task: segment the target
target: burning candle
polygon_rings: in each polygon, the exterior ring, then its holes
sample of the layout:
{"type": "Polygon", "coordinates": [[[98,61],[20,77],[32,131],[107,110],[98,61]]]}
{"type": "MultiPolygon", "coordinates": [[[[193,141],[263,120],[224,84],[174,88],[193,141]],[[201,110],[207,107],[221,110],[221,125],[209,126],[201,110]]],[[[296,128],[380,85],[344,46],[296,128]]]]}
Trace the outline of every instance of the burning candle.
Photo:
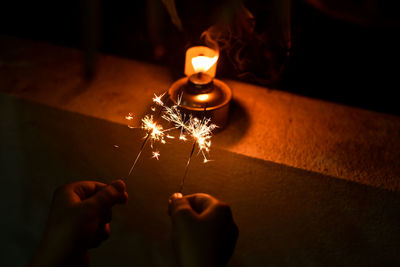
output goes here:
{"type": "Polygon", "coordinates": [[[196,117],[201,117],[205,116],[211,118],[213,122],[222,128],[225,124],[227,120],[229,105],[232,95],[231,89],[223,82],[215,78],[219,53],[218,51],[204,46],[196,46],[190,48],[186,51],[185,66],[184,72],[186,77],[180,79],[171,85],[169,92],[170,97],[176,104],[179,95],[182,95],[180,107],[196,117]]]}
{"type": "Polygon", "coordinates": [[[204,46],[198,46],[189,48],[186,52],[185,69],[184,73],[187,77],[197,73],[203,73],[208,75],[212,78],[214,78],[216,74],[216,67],[219,56],[218,51],[212,49],[204,46]]]}

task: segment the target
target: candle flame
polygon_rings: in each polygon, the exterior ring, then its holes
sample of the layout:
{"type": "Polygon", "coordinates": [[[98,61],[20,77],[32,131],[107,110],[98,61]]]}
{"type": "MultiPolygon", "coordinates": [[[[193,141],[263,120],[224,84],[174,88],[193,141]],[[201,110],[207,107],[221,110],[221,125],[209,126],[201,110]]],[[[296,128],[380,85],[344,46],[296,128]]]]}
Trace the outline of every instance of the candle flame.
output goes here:
{"type": "Polygon", "coordinates": [[[203,56],[192,57],[192,66],[196,73],[201,72],[206,72],[217,62],[218,58],[218,56],[211,57],[203,56]]]}

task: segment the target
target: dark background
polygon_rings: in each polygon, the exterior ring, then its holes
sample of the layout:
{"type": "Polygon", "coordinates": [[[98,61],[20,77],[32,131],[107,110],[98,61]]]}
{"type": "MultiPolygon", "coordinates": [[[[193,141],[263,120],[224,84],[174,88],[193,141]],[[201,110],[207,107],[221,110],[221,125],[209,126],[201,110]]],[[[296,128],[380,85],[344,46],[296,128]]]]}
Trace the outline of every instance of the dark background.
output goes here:
{"type": "MultiPolygon", "coordinates": [[[[398,79],[400,54],[399,27],[395,6],[387,1],[382,1],[376,6],[378,17],[367,17],[362,9],[345,10],[341,13],[344,4],[340,1],[333,13],[330,9],[318,7],[318,1],[304,1],[293,0],[291,6],[291,46],[279,72],[272,75],[269,67],[271,55],[277,52],[271,46],[254,44],[259,41],[250,39],[243,40],[244,54],[250,63],[246,65],[247,70],[237,69],[227,53],[221,52],[217,76],[224,78],[232,78],[322,99],[388,113],[400,115],[400,107],[397,103],[398,79]]],[[[45,41],[84,50],[89,62],[95,57],[96,51],[168,66],[178,78],[183,74],[184,54],[187,47],[198,44],[200,40],[200,34],[212,24],[215,17],[224,16],[224,6],[238,4],[237,0],[226,1],[216,4],[209,0],[199,1],[176,1],[177,9],[182,21],[184,30],[180,31],[174,26],[161,0],[125,1],[72,0],[43,1],[7,0],[0,3],[0,33],[30,39],[45,41]]],[[[270,1],[254,1],[242,1],[255,18],[255,32],[261,36],[268,35],[275,25],[271,21],[271,15],[275,13],[270,1]]],[[[363,3],[363,1],[350,1],[349,3],[363,3]]],[[[266,43],[274,39],[272,35],[266,43]]]]}

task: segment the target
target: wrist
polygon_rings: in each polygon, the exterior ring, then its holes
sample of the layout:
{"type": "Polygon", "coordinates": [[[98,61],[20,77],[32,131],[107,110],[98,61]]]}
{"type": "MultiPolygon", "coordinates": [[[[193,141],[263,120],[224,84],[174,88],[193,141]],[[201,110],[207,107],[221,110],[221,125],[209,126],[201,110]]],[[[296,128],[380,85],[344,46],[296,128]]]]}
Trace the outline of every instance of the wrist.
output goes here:
{"type": "Polygon", "coordinates": [[[36,252],[29,265],[30,267],[65,266],[76,266],[80,267],[89,266],[89,255],[87,249],[74,246],[74,243],[71,238],[67,232],[59,231],[55,231],[55,229],[46,231],[42,239],[36,252]]]}

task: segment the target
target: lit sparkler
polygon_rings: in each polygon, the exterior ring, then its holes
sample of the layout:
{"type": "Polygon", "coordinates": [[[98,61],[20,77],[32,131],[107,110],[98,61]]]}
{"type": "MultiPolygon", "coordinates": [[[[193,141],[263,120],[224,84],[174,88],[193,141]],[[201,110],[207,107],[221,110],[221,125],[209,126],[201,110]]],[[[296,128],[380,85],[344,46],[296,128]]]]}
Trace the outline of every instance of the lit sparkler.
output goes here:
{"type": "Polygon", "coordinates": [[[164,132],[163,127],[155,122],[154,123],[153,116],[154,115],[146,115],[142,120],[142,126],[141,128],[147,131],[148,131],[148,135],[150,135],[150,139],[153,145],[154,142],[158,141],[162,143],[165,143],[164,135],[165,136],[164,132]]]}
{"type": "MultiPolygon", "coordinates": [[[[211,161],[207,159],[207,155],[210,149],[211,143],[211,134],[213,130],[218,127],[214,124],[210,123],[211,119],[207,118],[199,119],[194,117],[190,114],[188,119],[186,121],[186,116],[180,112],[179,107],[182,99],[182,95],[179,96],[176,104],[170,107],[166,106],[161,100],[163,95],[159,96],[154,96],[153,101],[164,108],[164,113],[161,117],[170,122],[176,127],[174,128],[180,129],[180,134],[179,139],[184,141],[188,140],[186,136],[190,136],[194,141],[191,152],[188,158],[185,169],[184,174],[182,178],[180,187],[179,192],[182,192],[185,180],[191,160],[195,150],[196,143],[200,152],[197,152],[202,154],[204,159],[203,162],[206,163],[211,161]]],[[[207,110],[205,106],[204,111],[207,110]]]]}
{"type": "MultiPolygon", "coordinates": [[[[130,176],[139,159],[144,148],[150,139],[152,149],[155,142],[159,142],[165,145],[165,136],[169,139],[172,136],[163,134],[170,129],[164,130],[162,125],[158,124],[154,119],[153,115],[147,115],[141,119],[142,123],[141,128],[147,131],[147,133],[144,138],[144,140],[134,161],[127,176],[130,176]]],[[[155,98],[153,98],[153,101],[158,104],[163,104],[162,99],[166,93],[161,94],[163,95],[157,96],[155,94],[155,98]]],[[[160,155],[159,151],[152,151],[153,158],[158,160],[160,155]]],[[[126,118],[128,120],[132,120],[133,116],[130,112],[126,118]]],[[[160,115],[162,110],[161,109],[157,116],[158,118],[160,115]]],[[[151,107],[152,111],[155,111],[155,108],[151,107]]]]}
{"type": "MultiPolygon", "coordinates": [[[[179,96],[176,104],[171,106],[165,105],[162,100],[166,92],[158,96],[155,93],[152,101],[161,107],[160,111],[157,116],[158,117],[163,112],[161,117],[167,121],[173,124],[173,128],[165,129],[155,121],[153,115],[146,115],[142,120],[142,124],[141,128],[147,131],[146,135],[140,149],[130,170],[128,176],[131,174],[144,148],[149,140],[151,141],[151,148],[155,142],[166,143],[165,138],[172,139],[176,137],[164,133],[167,131],[174,129],[180,129],[180,134],[179,139],[185,141],[186,141],[189,136],[194,141],[191,152],[188,158],[183,176],[181,182],[179,192],[182,192],[184,184],[185,178],[188,172],[189,166],[195,150],[196,144],[198,148],[198,153],[201,153],[204,159],[203,162],[206,163],[211,161],[207,159],[207,155],[209,152],[211,144],[211,132],[218,127],[214,124],[210,123],[211,119],[207,118],[199,119],[190,114],[187,118],[185,114],[182,114],[179,108],[181,101],[183,95],[179,96]]],[[[160,155],[160,151],[152,151],[152,158],[159,159],[160,155]]],[[[125,119],[132,120],[132,116],[130,113],[125,119]]],[[[155,111],[155,107],[151,107],[152,111],[155,111]]]]}
{"type": "MultiPolygon", "coordinates": [[[[209,162],[206,155],[209,152],[211,144],[211,134],[213,130],[218,127],[214,124],[210,124],[210,118],[204,118],[201,120],[190,115],[188,121],[185,125],[185,131],[194,139],[193,145],[186,164],[184,174],[181,180],[179,192],[182,193],[184,185],[185,179],[187,175],[190,163],[193,156],[196,145],[197,143],[199,151],[198,153],[202,153],[204,159],[203,162],[205,163],[209,162]]],[[[186,137],[184,137],[184,135],[182,139],[186,137]]]]}
{"type": "Polygon", "coordinates": [[[186,116],[180,112],[179,107],[182,98],[182,94],[178,99],[176,104],[170,107],[164,105],[160,99],[163,95],[158,97],[155,95],[153,101],[164,108],[164,113],[162,116],[162,118],[172,123],[176,128],[181,130],[181,133],[179,139],[184,141],[188,140],[187,139],[186,135],[191,136],[195,140],[198,145],[199,153],[201,152],[204,158],[204,162],[208,162],[206,155],[209,151],[211,144],[211,134],[214,129],[218,126],[209,122],[212,120],[208,118],[199,119],[196,117],[194,117],[190,114],[188,119],[186,121],[186,116]]]}

